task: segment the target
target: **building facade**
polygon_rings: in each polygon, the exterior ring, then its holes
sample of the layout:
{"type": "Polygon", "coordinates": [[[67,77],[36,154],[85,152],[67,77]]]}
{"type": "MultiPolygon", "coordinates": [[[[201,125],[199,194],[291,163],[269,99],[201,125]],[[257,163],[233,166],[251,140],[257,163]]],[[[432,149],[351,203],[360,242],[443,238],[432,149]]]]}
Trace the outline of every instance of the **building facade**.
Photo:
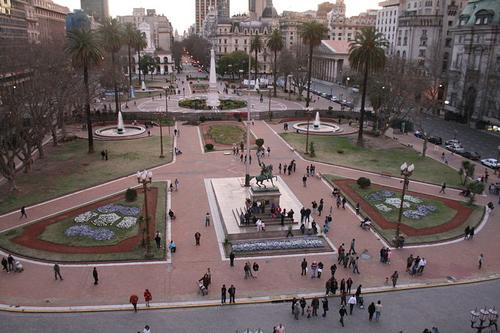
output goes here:
{"type": "Polygon", "coordinates": [[[337,0],[334,7],[327,15],[327,21],[329,32],[329,39],[334,40],[345,40],[349,41],[354,39],[357,32],[366,27],[375,27],[377,16],[377,10],[370,10],[364,13],[362,13],[356,16],[346,17],[346,6],[343,0],[337,0]]]}
{"type": "Polygon", "coordinates": [[[313,62],[312,77],[319,80],[338,83],[343,81],[344,72],[345,74],[349,67],[348,57],[349,55],[349,42],[345,40],[323,40],[320,46],[315,51],[313,57],[313,62]]]}
{"type": "Polygon", "coordinates": [[[109,7],[108,0],[81,0],[81,9],[90,16],[94,17],[95,20],[102,23],[104,19],[110,16],[109,11],[109,7]]]}
{"type": "Polygon", "coordinates": [[[474,120],[488,121],[496,125],[500,125],[500,2],[496,0],[470,0],[460,15],[458,24],[450,30],[453,45],[452,50],[450,67],[448,73],[449,80],[445,110],[457,113],[463,116],[467,121],[474,120]]]}
{"type": "Polygon", "coordinates": [[[28,40],[28,24],[26,16],[26,1],[14,0],[0,0],[0,49],[10,46],[14,46],[17,44],[25,44],[28,40]]]}
{"type": "Polygon", "coordinates": [[[57,4],[50,0],[28,0],[27,3],[26,8],[28,24],[28,32],[29,42],[38,43],[50,41],[64,41],[66,31],[65,26],[66,17],[69,12],[69,8],[57,4]]]}
{"type": "Polygon", "coordinates": [[[381,8],[377,13],[376,24],[376,28],[377,32],[382,33],[388,42],[388,46],[386,50],[386,54],[393,55],[395,51],[396,38],[398,26],[399,8],[400,0],[386,0],[378,4],[381,8]]]}
{"type": "Polygon", "coordinates": [[[217,7],[217,0],[196,0],[195,3],[195,32],[198,34],[202,33],[203,23],[208,12],[212,9],[218,8],[217,7]]]}

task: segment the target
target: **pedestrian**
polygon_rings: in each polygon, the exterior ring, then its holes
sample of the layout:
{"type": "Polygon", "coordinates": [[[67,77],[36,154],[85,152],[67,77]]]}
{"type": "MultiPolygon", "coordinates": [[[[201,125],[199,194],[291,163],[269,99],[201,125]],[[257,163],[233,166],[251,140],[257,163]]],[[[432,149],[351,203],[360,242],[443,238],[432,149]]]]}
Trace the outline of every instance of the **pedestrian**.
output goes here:
{"type": "Polygon", "coordinates": [[[312,310],[312,309],[311,305],[307,305],[306,311],[306,315],[308,319],[311,318],[312,310]]]}
{"type": "Polygon", "coordinates": [[[200,241],[201,235],[199,232],[196,232],[194,236],[195,238],[195,245],[198,246],[200,245],[200,241]]]}
{"type": "Polygon", "coordinates": [[[307,275],[307,268],[308,264],[305,258],[304,258],[302,262],[301,263],[301,276],[303,276],[307,275]]]}
{"type": "Polygon", "coordinates": [[[441,185],[441,189],[439,193],[441,193],[445,194],[446,186],[446,182],[443,182],[442,187],[441,185]]]}
{"type": "Polygon", "coordinates": [[[407,259],[406,272],[410,272],[411,270],[411,268],[413,264],[414,259],[413,254],[410,254],[410,255],[407,259]]]}
{"type": "Polygon", "coordinates": [[[176,178],[174,182],[175,186],[175,191],[178,191],[180,183],[178,179],[176,178]]]}
{"type": "Polygon", "coordinates": [[[353,264],[353,274],[360,274],[359,269],[359,256],[358,256],[354,259],[353,264]]]}
{"type": "Polygon", "coordinates": [[[355,247],[355,239],[352,239],[350,247],[349,253],[356,254],[355,247]]]}
{"type": "Polygon", "coordinates": [[[345,197],[342,197],[342,208],[345,209],[345,207],[347,200],[345,197]]]}
{"type": "Polygon", "coordinates": [[[252,268],[255,274],[254,273],[253,277],[256,278],[256,274],[259,270],[259,266],[255,261],[252,266],[252,268]]]}
{"type": "Polygon", "coordinates": [[[210,226],[210,215],[207,211],[205,218],[205,225],[206,227],[210,226]]]}
{"type": "Polygon", "coordinates": [[[235,303],[235,299],[236,287],[235,289],[234,285],[231,285],[229,289],[228,288],[228,292],[230,297],[230,303],[235,303]]]}
{"type": "Polygon", "coordinates": [[[397,282],[399,276],[397,271],[393,271],[395,272],[391,275],[392,284],[395,289],[397,282]]]}
{"type": "Polygon", "coordinates": [[[171,242],[169,244],[169,249],[172,254],[176,252],[176,245],[174,241],[172,239],[171,242]]]}
{"type": "Polygon", "coordinates": [[[225,284],[223,284],[221,290],[221,304],[225,304],[226,302],[226,298],[227,290],[225,284]]]}
{"type": "Polygon", "coordinates": [[[347,313],[347,312],[344,305],[341,305],[340,310],[339,308],[340,322],[342,326],[343,328],[344,326],[344,317],[347,313]]]}
{"type": "Polygon", "coordinates": [[[370,302],[372,303],[368,306],[369,320],[370,321],[372,321],[374,313],[375,313],[375,306],[374,302],[370,302]]]}
{"type": "Polygon", "coordinates": [[[134,311],[135,312],[137,312],[137,307],[138,299],[139,299],[137,295],[133,294],[132,294],[129,299],[129,302],[133,305],[134,311]]]}
{"type": "Polygon", "coordinates": [[[279,171],[279,174],[281,174],[282,170],[282,165],[280,162],[278,167],[279,171]]]}
{"type": "Polygon", "coordinates": [[[307,185],[307,177],[305,174],[302,179],[303,183],[303,187],[306,187],[307,185]]]}
{"type": "Polygon", "coordinates": [[[464,231],[464,239],[467,240],[469,236],[470,230],[470,226],[467,226],[464,231]]]}
{"type": "Polygon", "coordinates": [[[299,302],[300,306],[302,311],[301,310],[301,315],[304,316],[305,310],[305,306],[306,308],[307,303],[304,297],[302,297],[299,302]]]}
{"type": "Polygon", "coordinates": [[[105,152],[103,149],[100,154],[101,154],[101,160],[104,160],[105,158],[105,152]]]}
{"type": "Polygon", "coordinates": [[[326,317],[326,314],[329,309],[328,302],[328,301],[327,297],[323,297],[322,301],[323,315],[321,316],[326,317]]]}
{"type": "Polygon", "coordinates": [[[151,333],[151,330],[149,325],[145,325],[145,327],[143,331],[143,333],[151,333]]]}
{"type": "Polygon", "coordinates": [[[14,268],[15,261],[13,256],[10,254],[9,254],[7,259],[8,263],[8,271],[15,271],[14,268]]]}
{"type": "Polygon", "coordinates": [[[322,273],[324,268],[324,264],[321,262],[318,263],[317,273],[317,277],[320,278],[321,278],[322,273]]]}
{"type": "Polygon", "coordinates": [[[351,290],[353,282],[351,278],[352,277],[349,277],[346,282],[346,291],[349,295],[351,292],[351,290]]]}
{"type": "Polygon", "coordinates": [[[157,249],[160,249],[161,247],[161,235],[159,231],[157,231],[155,235],[155,239],[154,237],[156,243],[157,249]]]}
{"type": "Polygon", "coordinates": [[[1,262],[4,272],[5,270],[8,274],[10,272],[9,270],[8,263],[7,259],[4,257],[3,257],[1,262]]]}
{"type": "Polygon", "coordinates": [[[358,203],[356,203],[356,209],[355,207],[356,213],[358,216],[360,213],[360,204],[358,203]]]}
{"type": "Polygon", "coordinates": [[[293,315],[294,311],[296,305],[298,301],[296,297],[293,297],[291,301],[291,311],[293,315]]]}
{"type": "Polygon", "coordinates": [[[21,215],[20,218],[27,218],[26,210],[25,206],[22,206],[20,210],[21,215]]]}
{"type": "Polygon", "coordinates": [[[318,297],[314,297],[311,302],[312,310],[312,316],[318,316],[317,312],[319,308],[319,301],[318,297]]]}
{"type": "Polygon", "coordinates": [[[234,267],[234,263],[235,255],[233,251],[232,250],[229,256],[230,260],[230,266],[233,267],[234,267]]]}
{"type": "Polygon", "coordinates": [[[383,307],[380,300],[379,301],[378,299],[377,304],[375,304],[375,320],[378,322],[380,318],[382,309],[383,307]]]}
{"type": "Polygon", "coordinates": [[[94,285],[97,285],[99,281],[98,272],[95,266],[93,269],[93,271],[94,285]]]}
{"type": "Polygon", "coordinates": [[[295,304],[293,311],[293,313],[295,320],[298,320],[299,318],[299,312],[300,314],[299,305],[297,304],[295,304]]]}
{"type": "Polygon", "coordinates": [[[355,295],[351,295],[351,296],[348,301],[347,303],[349,304],[349,315],[353,315],[352,314],[354,307],[357,303],[357,301],[355,295]]]}
{"type": "Polygon", "coordinates": [[[55,263],[53,267],[55,278],[55,280],[58,280],[58,276],[61,281],[63,280],[62,276],[60,272],[60,267],[58,263],[55,263]]]}
{"type": "Polygon", "coordinates": [[[144,298],[146,306],[146,307],[150,307],[150,303],[152,300],[152,295],[151,293],[147,288],[144,292],[144,298]]]}
{"type": "Polygon", "coordinates": [[[473,226],[470,228],[469,237],[468,239],[471,240],[473,239],[475,232],[475,227],[473,226]]]}
{"type": "Polygon", "coordinates": [[[105,160],[107,161],[109,156],[108,155],[108,151],[106,148],[105,153],[105,160]]]}
{"type": "Polygon", "coordinates": [[[484,255],[481,253],[478,260],[478,269],[481,269],[484,262],[484,255]]]}

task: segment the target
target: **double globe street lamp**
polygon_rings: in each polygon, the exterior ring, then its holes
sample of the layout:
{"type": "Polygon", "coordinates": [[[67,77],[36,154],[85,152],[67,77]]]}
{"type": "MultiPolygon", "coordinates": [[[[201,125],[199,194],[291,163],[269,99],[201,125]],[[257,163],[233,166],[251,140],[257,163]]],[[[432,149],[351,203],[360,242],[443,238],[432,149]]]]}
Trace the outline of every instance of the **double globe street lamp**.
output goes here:
{"type": "Polygon", "coordinates": [[[147,185],[152,183],[152,179],[153,173],[147,170],[142,171],[137,171],[136,175],[138,183],[143,186],[144,200],[144,218],[146,226],[143,229],[143,242],[144,240],[144,234],[146,235],[145,240],[146,250],[145,257],[148,258],[154,257],[151,251],[150,223],[150,219],[148,215],[149,214],[148,207],[148,189],[147,185]]]}
{"type": "Polygon", "coordinates": [[[477,309],[470,311],[471,317],[471,328],[476,329],[478,333],[482,332],[483,330],[488,328],[494,326],[495,330],[494,332],[498,331],[497,321],[498,319],[498,313],[493,306],[493,308],[487,309],[485,308],[478,311],[477,309]]]}
{"type": "Polygon", "coordinates": [[[415,168],[413,164],[408,164],[405,162],[400,166],[401,174],[403,177],[403,188],[402,192],[398,218],[396,233],[394,241],[396,248],[402,247],[404,241],[400,234],[400,229],[403,212],[404,204],[404,200],[409,183],[409,178],[412,174],[415,168]]]}

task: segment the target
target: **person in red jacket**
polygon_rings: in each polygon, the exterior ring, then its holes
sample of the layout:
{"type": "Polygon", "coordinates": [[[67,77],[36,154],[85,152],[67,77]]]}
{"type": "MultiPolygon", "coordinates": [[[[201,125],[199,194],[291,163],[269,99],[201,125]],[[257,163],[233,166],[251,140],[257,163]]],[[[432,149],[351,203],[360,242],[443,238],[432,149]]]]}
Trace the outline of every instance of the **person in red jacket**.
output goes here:
{"type": "Polygon", "coordinates": [[[137,295],[133,294],[130,297],[129,302],[133,305],[134,311],[135,312],[137,312],[137,307],[138,299],[139,299],[137,295]]]}
{"type": "Polygon", "coordinates": [[[150,302],[152,299],[152,295],[151,293],[147,288],[144,293],[144,297],[146,305],[146,307],[150,307],[150,302]]]}

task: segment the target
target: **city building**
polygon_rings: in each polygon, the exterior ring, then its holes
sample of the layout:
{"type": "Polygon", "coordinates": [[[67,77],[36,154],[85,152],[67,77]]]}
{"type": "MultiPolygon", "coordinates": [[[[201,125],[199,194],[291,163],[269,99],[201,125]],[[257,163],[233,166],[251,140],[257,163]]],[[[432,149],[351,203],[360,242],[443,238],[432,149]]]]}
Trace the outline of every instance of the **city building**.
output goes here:
{"type": "Polygon", "coordinates": [[[202,33],[201,32],[203,27],[203,23],[208,12],[213,8],[217,8],[217,0],[196,0],[195,3],[195,32],[198,34],[202,33]]]}
{"type": "Polygon", "coordinates": [[[327,15],[327,23],[329,31],[329,39],[334,40],[345,40],[349,41],[354,39],[357,32],[366,27],[375,27],[377,16],[377,10],[369,10],[356,16],[346,17],[346,6],[343,0],[337,0],[331,11],[327,15]]]}
{"type": "Polygon", "coordinates": [[[69,31],[75,29],[92,29],[95,24],[94,18],[90,16],[85,13],[82,10],[76,9],[73,12],[69,13],[66,17],[66,31],[69,31]]]}
{"type": "Polygon", "coordinates": [[[37,43],[56,40],[60,41],[64,40],[66,31],[65,26],[66,16],[69,12],[69,8],[57,4],[50,0],[28,0],[26,6],[26,15],[28,23],[28,37],[30,42],[37,43]]]}
{"type": "Polygon", "coordinates": [[[452,41],[452,37],[450,29],[457,25],[460,14],[464,8],[468,0],[447,0],[447,6],[446,10],[444,14],[443,24],[443,28],[441,42],[442,54],[442,69],[444,73],[449,68],[451,49],[453,44],[452,41]]]}
{"type": "Polygon", "coordinates": [[[378,32],[383,34],[389,45],[386,50],[387,55],[393,55],[395,50],[396,37],[397,33],[398,26],[399,8],[400,0],[386,0],[378,4],[382,8],[377,12],[376,25],[376,29],[378,32]]]}
{"type": "Polygon", "coordinates": [[[217,16],[220,18],[230,18],[230,0],[217,0],[217,6],[216,8],[217,12],[217,16]]]}
{"type": "Polygon", "coordinates": [[[315,51],[313,57],[312,77],[319,80],[338,83],[343,81],[344,72],[345,74],[349,67],[349,63],[348,59],[349,53],[349,42],[345,40],[323,40],[320,46],[315,51]]]}
{"type": "Polygon", "coordinates": [[[471,0],[466,5],[460,15],[458,24],[449,29],[452,37],[452,45],[451,63],[448,72],[449,81],[445,106],[445,110],[459,114],[467,121],[474,120],[488,121],[496,125],[500,125],[500,2],[496,0],[471,0]]]}
{"type": "Polygon", "coordinates": [[[108,0],[81,0],[81,8],[84,12],[93,17],[96,21],[101,22],[106,18],[110,16],[109,13],[109,7],[108,0]]]}
{"type": "MultiPolygon", "coordinates": [[[[133,10],[133,15],[121,16],[116,17],[123,24],[130,23],[134,24],[139,31],[144,35],[147,41],[147,45],[143,52],[155,58],[157,62],[157,67],[154,74],[164,74],[173,72],[173,64],[171,50],[174,36],[173,35],[173,29],[171,24],[167,17],[163,15],[157,15],[155,9],[135,8],[133,10]]],[[[139,69],[137,55],[134,53],[134,62],[135,70],[137,73],[139,69]]]]}
{"type": "Polygon", "coordinates": [[[335,5],[335,4],[328,2],[324,2],[320,4],[319,3],[316,13],[316,17],[320,19],[324,19],[326,20],[328,13],[332,11],[334,9],[335,5]]]}
{"type": "Polygon", "coordinates": [[[0,49],[8,47],[13,47],[20,44],[25,44],[28,40],[28,23],[26,19],[26,1],[14,0],[0,0],[0,49]]]}

